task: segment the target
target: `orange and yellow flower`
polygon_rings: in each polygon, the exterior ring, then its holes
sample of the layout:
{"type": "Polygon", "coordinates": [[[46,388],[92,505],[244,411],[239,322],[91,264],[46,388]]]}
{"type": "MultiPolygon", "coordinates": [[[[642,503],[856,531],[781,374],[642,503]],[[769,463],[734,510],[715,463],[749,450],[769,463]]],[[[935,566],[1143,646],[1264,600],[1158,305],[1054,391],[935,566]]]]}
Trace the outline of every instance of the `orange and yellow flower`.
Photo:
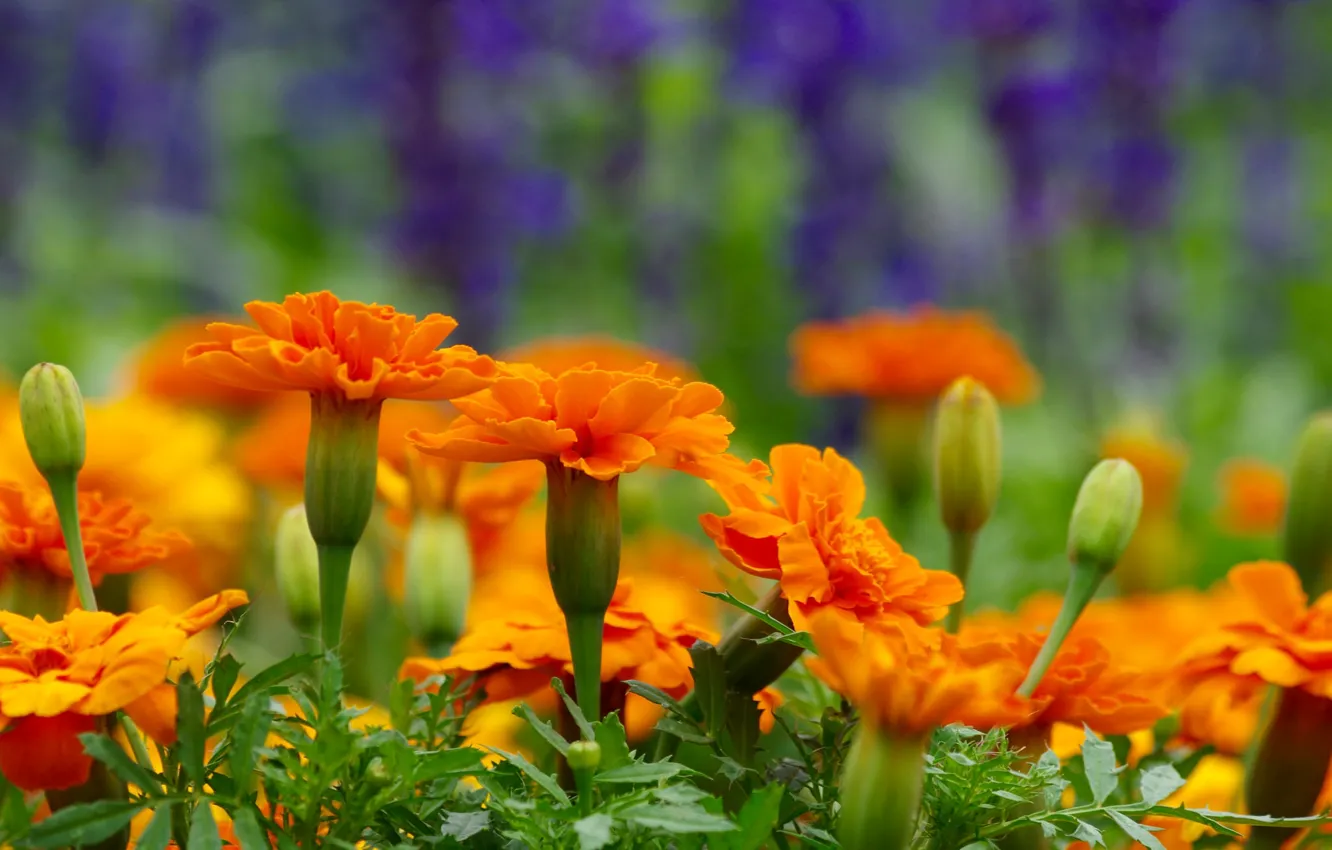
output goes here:
{"type": "Polygon", "coordinates": [[[625,373],[583,367],[554,376],[528,363],[505,366],[509,373],[489,388],[454,403],[463,415],[440,434],[413,433],[409,436],[423,452],[459,461],[486,462],[538,460],[567,467],[605,482],[648,463],[673,468],[706,479],[755,486],[767,468],[756,462],[747,465],[726,453],[733,425],[715,410],[723,403],[722,392],[710,384],[659,378],[653,363],[625,373]]]}
{"type": "MultiPolygon", "coordinates": [[[[106,500],[99,493],[81,492],[78,496],[78,511],[88,570],[95,585],[106,575],[132,572],[181,554],[191,548],[188,539],[176,531],[160,531],[149,528],[150,518],[126,499],[106,500]]],[[[0,577],[12,569],[28,570],[43,569],[65,579],[72,579],[70,560],[54,503],[47,488],[26,487],[12,482],[0,482],[0,577]]]]}
{"type": "Polygon", "coordinates": [[[984,314],[972,312],[949,312],[927,307],[908,313],[872,312],[855,318],[805,323],[791,337],[795,387],[809,395],[855,395],[876,399],[915,403],[931,403],[956,379],[968,375],[983,383],[1001,403],[1018,404],[1031,400],[1040,392],[1040,379],[1011,338],[1004,334],[984,314]]]}
{"type": "Polygon", "coordinates": [[[1027,671],[1006,651],[994,643],[963,647],[955,637],[937,629],[919,627],[908,621],[893,621],[874,628],[856,625],[849,628],[832,609],[825,608],[810,615],[807,625],[819,655],[806,661],[813,673],[857,706],[863,721],[890,733],[913,737],[927,734],[935,727],[957,722],[982,729],[1020,724],[1039,711],[1045,701],[1020,698],[1015,694],[1027,671]]]}
{"type": "Polygon", "coordinates": [[[656,376],[665,379],[698,380],[696,370],[684,361],[646,346],[609,337],[595,336],[541,338],[498,355],[506,362],[531,364],[551,375],[556,375],[586,367],[615,372],[631,372],[648,362],[657,364],[656,376]]]}
{"type": "Polygon", "coordinates": [[[242,591],[224,591],[175,616],[159,608],[136,614],[115,615],[107,612],[72,611],[62,620],[49,622],[0,611],[0,628],[11,641],[0,648],[0,773],[23,790],[70,788],[87,781],[92,763],[77,736],[104,728],[106,716],[122,709],[156,741],[168,746],[175,740],[175,690],[166,679],[170,663],[181,653],[190,636],[218,622],[228,611],[249,601],[242,591]]]}
{"type": "Polygon", "coordinates": [[[1277,467],[1252,459],[1235,459],[1224,466],[1220,474],[1221,507],[1219,513],[1219,524],[1230,533],[1241,535],[1269,536],[1278,533],[1284,519],[1287,495],[1287,485],[1285,473],[1277,467]]]}
{"type": "Polygon", "coordinates": [[[751,490],[713,482],[732,512],[726,518],[709,513],[700,518],[704,529],[729,561],[752,575],[778,580],[797,629],[805,629],[804,621],[817,610],[827,609],[845,624],[900,619],[923,625],[939,620],[963,595],[962,585],[952,573],[923,569],[915,558],[904,551],[878,519],[858,517],[866,497],[862,474],[832,448],[822,453],[810,446],[792,444],[775,447],[771,453],[772,495],[760,495],[751,490]]]}
{"type": "Polygon", "coordinates": [[[392,307],[341,300],[327,292],[288,295],[281,304],[257,301],[246,304],[246,310],[259,328],[218,322],[207,327],[214,340],[188,347],[185,364],[193,373],[233,386],[262,391],[298,390],[356,400],[388,399],[445,400],[472,393],[486,386],[498,373],[495,362],[466,346],[438,347],[458,325],[451,317],[433,313],[418,321],[413,315],[396,312],[392,307]]]}
{"type": "Polygon", "coordinates": [[[269,403],[273,393],[215,381],[186,368],[184,362],[185,352],[192,345],[208,343],[214,338],[207,330],[208,325],[218,321],[222,317],[186,317],[169,323],[138,351],[130,367],[131,390],[146,397],[173,404],[213,408],[238,412],[248,412],[269,403]]]}

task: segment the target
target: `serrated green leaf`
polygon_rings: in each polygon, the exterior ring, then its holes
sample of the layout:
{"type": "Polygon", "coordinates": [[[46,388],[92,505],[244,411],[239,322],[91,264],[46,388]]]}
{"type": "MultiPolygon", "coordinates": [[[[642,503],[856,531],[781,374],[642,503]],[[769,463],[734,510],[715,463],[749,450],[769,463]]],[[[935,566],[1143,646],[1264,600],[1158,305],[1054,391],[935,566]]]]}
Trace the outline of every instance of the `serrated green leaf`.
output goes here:
{"type": "Polygon", "coordinates": [[[1304,828],[1316,826],[1328,823],[1330,818],[1322,816],[1313,816],[1293,818],[1282,818],[1264,815],[1250,815],[1216,811],[1206,808],[1190,810],[1197,814],[1202,815],[1223,823],[1250,825],[1259,825],[1295,827],[1304,828]]]}
{"type": "Polygon", "coordinates": [[[1087,780],[1095,802],[1101,805],[1118,786],[1117,772],[1113,748],[1109,743],[1101,739],[1088,727],[1084,726],[1084,741],[1082,747],[1083,763],[1087,780]]]}
{"type": "Polygon", "coordinates": [[[960,752],[949,752],[945,754],[949,759],[960,765],[967,767],[973,767],[977,764],[973,759],[960,752]]]}
{"type": "Polygon", "coordinates": [[[1164,845],[1152,834],[1153,828],[1141,824],[1116,809],[1111,808],[1106,810],[1106,814],[1120,827],[1129,838],[1151,850],[1165,850],[1164,845]]]}
{"type": "Polygon", "coordinates": [[[595,733],[585,716],[576,702],[566,691],[562,681],[557,677],[552,679],[552,688],[558,693],[584,740],[590,741],[595,740],[595,733]]]}
{"type": "Polygon", "coordinates": [[[203,696],[195,681],[191,672],[187,670],[181,676],[176,685],[178,707],[177,711],[178,757],[187,777],[197,787],[201,787],[205,777],[204,759],[205,741],[203,696]]]}
{"type": "Polygon", "coordinates": [[[461,777],[476,774],[485,770],[482,751],[472,747],[462,747],[453,749],[419,753],[416,761],[413,780],[415,784],[426,783],[448,776],[461,777]]]}
{"type": "Polygon", "coordinates": [[[1171,765],[1163,764],[1151,767],[1140,776],[1140,792],[1144,803],[1149,806],[1155,806],[1185,785],[1185,781],[1171,765]]]}
{"type": "Polygon", "coordinates": [[[677,784],[653,789],[651,793],[653,797],[666,803],[681,805],[697,803],[710,796],[707,792],[693,785],[687,784],[677,784]]]}
{"type": "Polygon", "coordinates": [[[1054,824],[1047,821],[1041,821],[1039,825],[1045,838],[1050,839],[1056,838],[1061,835],[1061,830],[1054,824]]]}
{"type": "Polygon", "coordinates": [[[104,735],[92,733],[79,734],[79,739],[86,753],[104,764],[120,779],[136,787],[145,795],[160,795],[163,790],[163,785],[150,770],[140,765],[123,749],[119,743],[104,735]]]}
{"type": "Polygon", "coordinates": [[[776,782],[765,786],[751,794],[735,817],[736,831],[713,835],[708,842],[726,850],[760,850],[768,844],[772,832],[780,825],[782,804],[786,788],[776,782]]]}
{"type": "Polygon", "coordinates": [[[209,688],[218,706],[225,705],[238,678],[241,666],[234,656],[228,654],[219,656],[211,668],[209,678],[209,688]]]}
{"type": "Polygon", "coordinates": [[[798,632],[765,612],[739,600],[729,592],[701,591],[706,595],[724,602],[749,614],[772,628],[775,634],[756,641],[765,643],[777,641],[785,642],[801,648],[813,654],[817,654],[811,636],[805,632],[798,632]]]}
{"type": "Polygon", "coordinates": [[[259,818],[253,807],[245,806],[235,812],[233,816],[233,829],[242,850],[271,850],[267,831],[260,825],[259,818]]]}
{"type": "Polygon", "coordinates": [[[984,839],[970,843],[964,846],[961,850],[997,850],[998,845],[991,841],[984,839]]]}
{"type": "Polygon", "coordinates": [[[391,723],[394,729],[405,735],[411,733],[411,724],[417,700],[416,689],[417,683],[408,677],[394,683],[390,691],[388,701],[391,723]]]}
{"type": "Polygon", "coordinates": [[[539,786],[563,805],[567,807],[570,803],[568,796],[553,777],[541,770],[519,754],[506,752],[496,748],[489,748],[533,780],[539,786]]]}
{"type": "Polygon", "coordinates": [[[601,750],[600,769],[608,770],[632,763],[632,757],[627,741],[627,735],[617,713],[610,713],[600,721],[593,724],[595,739],[601,750]]]}
{"type": "Polygon", "coordinates": [[[613,840],[612,829],[614,820],[606,814],[598,813],[580,819],[574,822],[573,827],[575,832],[578,837],[580,850],[598,850],[610,844],[613,840]]]}
{"type": "Polygon", "coordinates": [[[630,692],[666,709],[670,712],[683,715],[688,714],[681,704],[671,696],[660,689],[647,683],[636,680],[627,680],[625,684],[630,692]]]}
{"type": "Polygon", "coordinates": [[[130,802],[106,800],[72,806],[53,813],[33,826],[26,839],[26,845],[36,848],[62,848],[96,844],[128,828],[132,818],[149,805],[147,800],[130,802]]]}
{"type": "Polygon", "coordinates": [[[796,831],[783,829],[778,834],[801,840],[801,846],[807,846],[829,850],[834,850],[840,846],[832,835],[823,830],[812,827],[805,826],[796,831]]]}
{"type": "Polygon", "coordinates": [[[997,789],[993,792],[995,796],[1017,803],[1024,803],[1028,802],[1026,798],[1005,789],[997,789]]]}
{"type": "Polygon", "coordinates": [[[541,720],[526,703],[520,702],[513,710],[513,714],[525,720],[536,733],[562,755],[568,755],[569,743],[554,728],[549,722],[541,720]]]}
{"type": "Polygon", "coordinates": [[[252,783],[254,770],[259,750],[266,740],[272,721],[266,696],[254,696],[243,705],[237,722],[228,732],[231,744],[228,754],[228,762],[232,777],[240,794],[248,793],[252,783]]]}
{"type": "Polygon", "coordinates": [[[738,780],[751,770],[733,759],[729,757],[722,756],[718,758],[719,768],[722,774],[732,783],[738,780]]]}
{"type": "Polygon", "coordinates": [[[153,815],[148,824],[140,835],[135,846],[136,850],[165,850],[171,842],[172,814],[173,805],[164,803],[156,807],[153,811],[153,815]]]}
{"type": "Polygon", "coordinates": [[[454,838],[457,842],[462,842],[488,829],[490,820],[490,812],[485,810],[470,812],[452,812],[447,815],[442,830],[443,835],[454,838]]]}
{"type": "Polygon", "coordinates": [[[1177,807],[1170,807],[1157,805],[1147,810],[1147,814],[1175,818],[1205,825],[1222,835],[1237,837],[1242,834],[1223,822],[1216,820],[1200,811],[1189,809],[1183,806],[1177,807]]]}
{"type": "Polygon", "coordinates": [[[1094,826],[1084,821],[1078,819],[1073,834],[1073,838],[1087,842],[1092,847],[1104,846],[1104,839],[1101,831],[1094,826]]]}
{"type": "Polygon", "coordinates": [[[644,828],[678,834],[699,833],[717,833],[733,831],[737,828],[734,823],[724,817],[710,813],[700,807],[692,806],[675,806],[656,804],[640,804],[628,808],[618,813],[619,818],[644,828]]]}
{"type": "Polygon", "coordinates": [[[687,770],[683,765],[673,762],[639,762],[598,773],[593,777],[596,784],[647,784],[669,779],[687,770]]]}
{"type": "Polygon", "coordinates": [[[205,800],[196,805],[193,811],[188,840],[189,850],[221,850],[222,844],[216,821],[212,813],[211,804],[205,800]]]}
{"type": "Polygon", "coordinates": [[[252,696],[270,693],[279,685],[291,678],[311,669],[322,656],[315,654],[304,654],[289,657],[260,671],[237,689],[235,694],[224,709],[214,712],[210,718],[209,729],[210,734],[222,731],[236,721],[239,716],[240,709],[252,696]]]}
{"type": "Polygon", "coordinates": [[[706,745],[711,744],[713,739],[694,726],[689,725],[668,716],[661,719],[654,728],[657,731],[677,737],[683,741],[706,745]]]}

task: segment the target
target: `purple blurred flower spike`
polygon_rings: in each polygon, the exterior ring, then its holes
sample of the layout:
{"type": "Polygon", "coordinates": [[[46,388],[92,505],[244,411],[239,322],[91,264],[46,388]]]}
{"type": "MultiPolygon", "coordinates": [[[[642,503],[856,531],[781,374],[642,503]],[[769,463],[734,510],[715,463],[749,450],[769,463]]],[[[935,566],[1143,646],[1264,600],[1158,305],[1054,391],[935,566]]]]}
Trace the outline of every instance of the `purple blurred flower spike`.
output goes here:
{"type": "Polygon", "coordinates": [[[1023,41],[1042,34],[1054,24],[1057,18],[1054,4],[1048,0],[943,0],[940,8],[941,26],[946,33],[956,36],[964,36],[991,43],[1010,43],[1023,41]]]}
{"type": "Polygon", "coordinates": [[[66,124],[71,142],[86,162],[96,165],[105,160],[132,112],[135,92],[135,57],[142,54],[137,39],[135,12],[129,6],[111,6],[77,17],[71,66],[67,83],[65,107],[66,124]]]}
{"type": "Polygon", "coordinates": [[[599,0],[593,4],[586,27],[586,54],[599,63],[611,66],[624,66],[640,60],[661,40],[666,31],[666,22],[661,13],[663,4],[658,0],[599,0]]]}
{"type": "Polygon", "coordinates": [[[1106,198],[1109,211],[1127,227],[1144,231],[1162,227],[1168,222],[1174,197],[1177,168],[1177,155],[1167,140],[1161,137],[1140,137],[1120,140],[1111,147],[1105,170],[1107,184],[1106,198]]]}

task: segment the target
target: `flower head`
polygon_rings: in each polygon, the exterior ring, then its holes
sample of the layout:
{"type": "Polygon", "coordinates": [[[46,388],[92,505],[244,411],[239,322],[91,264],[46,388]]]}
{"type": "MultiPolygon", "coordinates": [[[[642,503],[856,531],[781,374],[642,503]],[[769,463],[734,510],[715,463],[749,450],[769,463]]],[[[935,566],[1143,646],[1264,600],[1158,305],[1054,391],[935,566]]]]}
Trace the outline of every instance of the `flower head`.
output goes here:
{"type": "Polygon", "coordinates": [[[574,469],[600,480],[609,480],[649,463],[674,468],[702,478],[753,485],[767,469],[757,463],[745,464],[726,453],[733,425],[715,410],[723,403],[722,392],[710,384],[660,378],[653,363],[625,373],[584,367],[554,376],[532,365],[516,364],[505,368],[511,373],[477,394],[454,401],[463,415],[440,434],[413,433],[409,436],[423,452],[459,461],[502,462],[533,459],[574,469]]]}
{"type": "Polygon", "coordinates": [[[253,390],[299,390],[360,400],[405,399],[444,400],[472,393],[487,385],[497,372],[495,362],[465,346],[438,347],[458,324],[450,317],[431,313],[418,322],[414,316],[396,312],[392,307],[340,300],[330,292],[288,295],[282,304],[254,301],[245,308],[259,328],[216,322],[207,327],[214,340],[189,346],[185,363],[194,373],[222,383],[253,390]]]}
{"type": "MultiPolygon", "coordinates": [[[[126,499],[106,500],[99,493],[81,492],[78,497],[79,520],[89,572],[95,585],[104,575],[132,572],[182,553],[190,548],[190,541],[177,531],[150,530],[150,518],[126,499]]],[[[13,569],[44,569],[64,578],[72,578],[69,555],[53,501],[46,488],[27,487],[11,482],[0,482],[0,573],[13,569]]]]}
{"type": "Polygon", "coordinates": [[[1223,528],[1237,535],[1274,535],[1279,532],[1285,515],[1287,492],[1286,476],[1280,469],[1253,459],[1238,459],[1230,462],[1222,469],[1219,482],[1222,498],[1218,519],[1223,528]]]}
{"type": "Polygon", "coordinates": [[[0,611],[0,628],[11,641],[0,648],[0,773],[24,790],[69,788],[87,781],[92,763],[77,735],[95,731],[104,717],[122,709],[147,733],[166,746],[174,742],[175,690],[166,679],[170,663],[180,654],[190,636],[217,622],[226,612],[249,601],[242,591],[225,591],[176,616],[158,608],[135,614],[116,615],[106,612],[71,611],[63,620],[49,622],[0,611]]]}
{"type": "Polygon", "coordinates": [[[857,706],[863,719],[881,729],[904,735],[925,735],[936,726],[957,723],[984,728],[1022,723],[1041,708],[1042,701],[1024,699],[1014,695],[1026,671],[1009,653],[993,645],[964,648],[953,635],[903,622],[884,624],[877,628],[858,626],[848,627],[826,608],[811,614],[807,625],[820,654],[807,662],[814,673],[857,706]]]}
{"type": "Polygon", "coordinates": [[[985,385],[1001,403],[1019,404],[1033,399],[1039,391],[1040,379],[1012,340],[980,313],[951,313],[931,308],[905,313],[872,312],[858,317],[829,322],[809,322],[797,329],[791,340],[794,369],[793,382],[800,391],[812,395],[860,395],[868,398],[930,403],[955,380],[968,374],[985,385]]]}
{"type": "Polygon", "coordinates": [[[728,516],[704,515],[700,522],[726,558],[748,573],[778,580],[797,628],[814,611],[827,608],[848,624],[898,618],[922,625],[937,621],[964,595],[960,581],[950,573],[925,569],[892,538],[879,519],[858,517],[866,497],[862,474],[832,448],[821,452],[809,446],[790,444],[775,447],[771,454],[772,496],[763,496],[746,489],[714,484],[732,510],[728,516]]]}
{"type": "Polygon", "coordinates": [[[268,403],[272,398],[271,392],[243,387],[217,381],[186,367],[184,361],[186,350],[193,345],[209,343],[213,338],[206,328],[220,319],[203,317],[187,317],[169,323],[139,350],[130,366],[130,381],[134,392],[165,402],[188,406],[207,407],[242,412],[252,410],[268,403]]]}
{"type": "Polygon", "coordinates": [[[538,339],[499,355],[507,362],[531,364],[551,375],[555,375],[589,366],[608,371],[631,372],[649,362],[657,364],[656,376],[665,379],[697,380],[697,373],[690,365],[665,353],[637,344],[606,336],[560,337],[538,339]]]}

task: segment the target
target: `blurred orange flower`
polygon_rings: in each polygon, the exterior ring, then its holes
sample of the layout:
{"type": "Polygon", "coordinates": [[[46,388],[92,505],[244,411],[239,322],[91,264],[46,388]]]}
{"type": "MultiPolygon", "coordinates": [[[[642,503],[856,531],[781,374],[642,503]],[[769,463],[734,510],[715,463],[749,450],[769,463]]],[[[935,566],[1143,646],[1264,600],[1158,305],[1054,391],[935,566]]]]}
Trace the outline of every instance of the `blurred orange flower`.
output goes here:
{"type": "Polygon", "coordinates": [[[908,621],[888,622],[876,628],[842,623],[832,608],[812,612],[806,625],[819,652],[806,662],[813,673],[857,706],[863,721],[890,732],[915,736],[927,734],[937,726],[955,723],[984,728],[1022,724],[1039,711],[1046,701],[1025,699],[1014,695],[1026,672],[1023,665],[1015,662],[1012,654],[992,643],[963,648],[955,637],[937,629],[919,627],[908,621]]]}
{"type": "Polygon", "coordinates": [[[218,382],[185,367],[185,351],[192,345],[211,342],[212,336],[206,329],[207,325],[219,321],[222,317],[187,317],[170,323],[138,350],[130,368],[132,390],[146,397],[180,405],[211,407],[240,412],[247,412],[268,403],[272,398],[272,393],[218,382]]]}
{"type": "Polygon", "coordinates": [[[87,781],[92,763],[77,736],[104,728],[104,717],[122,709],[156,741],[168,746],[175,740],[175,690],[166,679],[170,662],[179,655],[191,635],[217,622],[226,612],[249,601],[242,591],[230,590],[203,601],[177,617],[160,608],[119,616],[106,612],[71,611],[63,620],[49,622],[0,611],[0,628],[9,640],[0,650],[0,773],[19,787],[29,791],[72,787],[87,781]]]}
{"type": "Polygon", "coordinates": [[[1287,495],[1286,476],[1281,469],[1254,459],[1236,459],[1226,464],[1221,471],[1219,484],[1222,496],[1219,518],[1220,525],[1229,532],[1239,535],[1270,536],[1279,532],[1284,519],[1287,495]]]}
{"type": "Polygon", "coordinates": [[[760,713],[759,727],[761,732],[765,734],[771,732],[775,725],[775,711],[785,703],[785,697],[773,687],[769,686],[755,694],[754,698],[759,707],[760,713]]]}
{"type": "MultiPolygon", "coordinates": [[[[80,492],[78,496],[78,512],[88,569],[94,584],[98,584],[104,575],[132,572],[182,553],[190,548],[190,541],[178,532],[149,530],[150,518],[126,499],[106,500],[98,493],[80,492]]],[[[10,482],[0,482],[0,577],[12,569],[44,569],[62,578],[72,578],[69,554],[50,492],[46,487],[26,487],[10,482]]]]}
{"type": "Polygon", "coordinates": [[[698,379],[697,373],[689,364],[668,354],[637,343],[620,340],[613,337],[592,335],[576,337],[551,337],[538,339],[503,353],[500,357],[506,362],[531,364],[551,375],[557,375],[589,366],[602,370],[616,372],[631,372],[647,363],[657,364],[655,375],[663,379],[680,379],[687,382],[698,379]]]}
{"type": "Polygon", "coordinates": [[[755,461],[747,465],[726,453],[733,426],[725,417],[714,412],[723,402],[722,392],[710,384],[658,378],[652,363],[626,373],[580,368],[553,376],[529,364],[506,365],[509,374],[484,391],[454,401],[463,416],[438,435],[414,432],[409,436],[423,452],[459,461],[488,462],[539,460],[568,467],[605,482],[648,463],[672,468],[706,479],[756,486],[767,468],[755,461]]]}
{"type": "Polygon", "coordinates": [[[431,313],[418,322],[414,316],[396,312],[392,307],[339,300],[332,292],[288,295],[281,304],[257,301],[246,304],[246,310],[259,328],[216,322],[207,327],[214,341],[189,346],[185,363],[192,373],[223,383],[253,390],[298,390],[356,400],[408,399],[445,400],[477,391],[488,384],[498,372],[495,362],[466,346],[438,347],[458,324],[449,316],[431,313]]]}
{"type": "MultiPolygon", "coordinates": [[[[311,416],[311,402],[302,395],[285,394],[276,398],[237,439],[235,453],[239,467],[251,481],[281,492],[299,492],[303,485],[311,416]]],[[[451,419],[445,409],[433,404],[405,401],[388,401],[382,408],[378,436],[379,458],[399,474],[405,470],[408,446],[406,434],[416,428],[444,428],[451,419]]]]}
{"type": "Polygon", "coordinates": [[[1130,462],[1140,473],[1143,483],[1143,513],[1145,517],[1174,511],[1178,498],[1179,489],[1188,458],[1187,450],[1183,445],[1162,436],[1159,426],[1144,415],[1136,415],[1122,425],[1107,432],[1102,441],[1100,454],[1104,458],[1121,458],[1130,462]]]}
{"type": "Polygon", "coordinates": [[[978,312],[947,312],[930,307],[907,313],[875,312],[843,320],[810,322],[799,327],[792,336],[793,382],[798,390],[809,395],[859,395],[867,398],[930,403],[955,380],[968,375],[983,383],[1001,403],[1018,404],[1032,400],[1040,391],[1040,379],[1011,338],[995,327],[988,317],[978,312]]]}
{"type": "Polygon", "coordinates": [[[942,618],[950,605],[962,600],[963,586],[951,573],[923,569],[915,558],[903,551],[877,518],[859,518],[865,497],[864,480],[857,468],[831,448],[822,453],[810,446],[790,444],[775,447],[771,452],[772,496],[764,496],[742,488],[713,483],[732,512],[725,517],[705,513],[699,521],[724,556],[735,565],[755,576],[778,579],[796,629],[804,629],[804,620],[817,610],[827,609],[844,623],[873,622],[896,618],[924,625],[942,618]]]}

